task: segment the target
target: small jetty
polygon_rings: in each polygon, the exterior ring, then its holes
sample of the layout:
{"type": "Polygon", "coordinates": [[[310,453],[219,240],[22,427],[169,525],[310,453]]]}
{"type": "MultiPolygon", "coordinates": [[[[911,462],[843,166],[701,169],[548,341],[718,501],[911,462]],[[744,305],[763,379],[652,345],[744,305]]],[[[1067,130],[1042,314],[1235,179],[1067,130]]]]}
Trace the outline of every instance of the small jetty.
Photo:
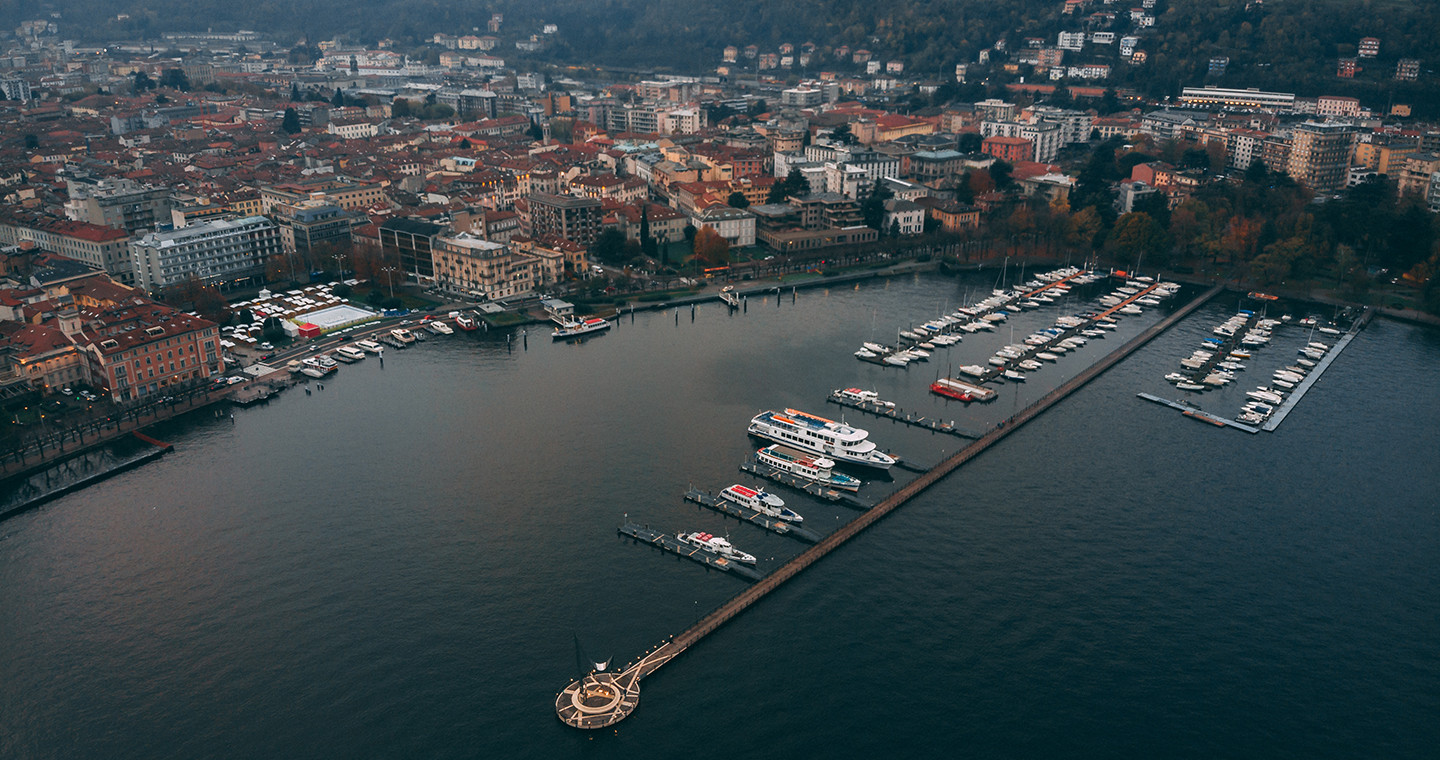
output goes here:
{"type": "Polygon", "coordinates": [[[726,286],[719,294],[719,299],[723,302],[732,310],[736,310],[741,308],[741,299],[738,293],[733,290],[733,286],[726,286]]]}
{"type": "Polygon", "coordinates": [[[762,577],[756,570],[724,558],[712,552],[682,542],[676,537],[633,523],[628,522],[617,529],[620,534],[697,562],[714,569],[730,573],[750,581],[758,581],[762,577]]]}
{"type": "Polygon", "coordinates": [[[982,434],[958,428],[953,421],[948,421],[907,412],[891,404],[875,401],[857,400],[844,397],[838,389],[826,397],[829,402],[906,424],[934,431],[971,439],[978,439],[982,434]]]}
{"type": "Polygon", "coordinates": [[[1159,397],[1152,394],[1142,392],[1136,395],[1140,398],[1178,410],[1185,416],[1220,427],[1232,427],[1251,434],[1257,434],[1260,429],[1207,412],[1192,404],[1181,401],[1175,401],[1159,397]]]}
{"type": "Polygon", "coordinates": [[[769,516],[706,492],[691,488],[683,497],[687,500],[716,511],[756,525],[781,535],[789,536],[808,543],[817,543],[820,539],[819,535],[797,524],[769,516]]]}
{"type": "Polygon", "coordinates": [[[761,463],[753,456],[739,466],[740,471],[802,491],[812,496],[862,510],[870,508],[872,503],[839,489],[829,488],[815,482],[761,463]]]}
{"type": "Polygon", "coordinates": [[[141,445],[128,447],[118,442],[83,452],[54,464],[27,477],[7,483],[7,492],[0,502],[0,520],[86,487],[160,457],[174,448],[171,444],[158,440],[135,430],[130,436],[141,445]]]}

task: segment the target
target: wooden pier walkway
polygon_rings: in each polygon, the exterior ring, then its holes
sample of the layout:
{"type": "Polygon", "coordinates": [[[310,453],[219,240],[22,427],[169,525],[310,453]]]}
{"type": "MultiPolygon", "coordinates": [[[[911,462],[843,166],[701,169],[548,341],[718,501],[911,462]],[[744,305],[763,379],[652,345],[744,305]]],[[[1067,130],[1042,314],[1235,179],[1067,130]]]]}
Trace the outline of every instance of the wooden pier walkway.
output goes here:
{"type": "Polygon", "coordinates": [[[902,505],[1118,363],[1223,291],[1218,285],[1149,328],[1019,412],[933,468],[792,559],[617,674],[591,674],[569,685],[555,697],[557,714],[566,724],[580,728],[608,727],[630,714],[639,703],[639,681],[732,619],[795,576],[902,505]],[[586,701],[587,688],[601,691],[611,689],[607,696],[597,696],[586,701]]]}
{"type": "Polygon", "coordinates": [[[813,496],[862,510],[871,508],[873,504],[853,494],[833,488],[828,488],[817,483],[760,463],[753,457],[740,465],[741,470],[752,475],[770,480],[804,492],[813,496]]]}
{"type": "Polygon", "coordinates": [[[821,537],[812,531],[799,525],[775,518],[769,516],[706,492],[691,488],[683,497],[687,500],[721,513],[758,526],[780,535],[789,536],[808,543],[817,543],[821,537]]]}
{"type": "Polygon", "coordinates": [[[855,400],[842,397],[839,391],[834,391],[826,398],[829,402],[902,423],[964,438],[978,439],[983,434],[964,430],[957,427],[953,421],[947,421],[906,412],[897,407],[876,402],[855,400]]]}

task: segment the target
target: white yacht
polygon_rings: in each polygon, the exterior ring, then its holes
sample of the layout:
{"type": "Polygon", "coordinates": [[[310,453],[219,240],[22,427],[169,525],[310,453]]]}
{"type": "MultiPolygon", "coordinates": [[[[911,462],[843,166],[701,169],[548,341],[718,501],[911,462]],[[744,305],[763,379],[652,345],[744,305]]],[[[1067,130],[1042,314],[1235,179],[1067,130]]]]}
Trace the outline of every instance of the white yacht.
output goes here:
{"type": "Polygon", "coordinates": [[[363,360],[367,354],[357,344],[353,346],[342,346],[336,349],[336,354],[342,356],[347,357],[353,361],[363,360]]]}
{"type": "Polygon", "coordinates": [[[436,320],[427,323],[426,328],[431,332],[438,335],[451,335],[455,331],[445,322],[436,320]]]}
{"type": "Polygon", "coordinates": [[[773,444],[757,451],[757,462],[828,487],[857,492],[863,483],[858,479],[847,475],[833,472],[834,462],[828,458],[820,457],[795,449],[777,444],[773,444]]]}
{"type": "Polygon", "coordinates": [[[778,497],[765,491],[753,489],[740,484],[736,484],[722,490],[720,496],[727,500],[766,515],[791,522],[800,522],[804,519],[797,513],[785,507],[784,501],[778,497]]]}
{"type": "Polygon", "coordinates": [[[354,346],[368,353],[376,354],[380,354],[383,348],[379,343],[368,340],[363,340],[355,342],[354,346]]]}
{"type": "Polygon", "coordinates": [[[881,451],[868,438],[868,431],[796,410],[787,408],[783,412],[765,411],[753,417],[747,431],[752,435],[801,450],[819,454],[839,462],[888,469],[895,463],[895,459],[881,451]]]}
{"type": "Polygon", "coordinates": [[[699,532],[677,534],[677,539],[682,542],[713,553],[730,560],[747,564],[756,564],[756,558],[752,555],[739,550],[732,545],[728,540],[709,533],[699,532]]]}

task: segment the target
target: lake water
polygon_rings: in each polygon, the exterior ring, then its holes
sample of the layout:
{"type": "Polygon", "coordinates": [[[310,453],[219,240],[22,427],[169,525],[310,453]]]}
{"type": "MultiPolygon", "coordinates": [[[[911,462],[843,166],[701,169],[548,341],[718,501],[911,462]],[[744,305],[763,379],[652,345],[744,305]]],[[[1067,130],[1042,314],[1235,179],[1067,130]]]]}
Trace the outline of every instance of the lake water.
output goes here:
{"type": "MultiPolygon", "coordinates": [[[[729,315],[719,304],[623,317],[612,332],[581,343],[552,343],[545,329],[507,345],[502,334],[458,334],[347,367],[308,396],[298,389],[227,419],[201,413],[151,432],[177,445],[165,458],[0,524],[0,758],[502,757],[877,757],[910,756],[1433,757],[1440,740],[1440,402],[1435,392],[1440,332],[1378,319],[1352,343],[1275,434],[1252,435],[1200,425],[1134,394],[1176,395],[1164,378],[1238,303],[1224,295],[790,583],[644,682],[639,710],[612,732],[575,732],[554,718],[553,695],[574,677],[576,633],[592,655],[629,661],[744,588],[742,581],[617,537],[623,514],[661,529],[724,532],[770,570],[805,546],[682,502],[683,491],[749,481],[735,468],[756,445],[743,431],[756,411],[791,406],[839,418],[824,396],[834,387],[862,385],[903,406],[978,429],[1004,418],[1160,317],[1147,311],[984,406],[949,402],[926,392],[929,381],[1084,306],[1081,298],[1017,316],[994,334],[979,334],[904,371],[857,362],[851,352],[989,291],[994,274],[961,278],[919,275],[749,300],[746,312],[729,315]]],[[[1292,360],[1308,333],[1288,327],[1254,357],[1239,386],[1203,396],[1204,408],[1233,417],[1249,389],[1292,360]]],[[[935,462],[966,442],[844,410],[883,446],[918,462],[935,462]]],[[[808,526],[827,533],[856,512],[780,489],[808,526]]],[[[897,469],[893,482],[868,482],[861,495],[876,500],[913,476],[897,469]]]]}

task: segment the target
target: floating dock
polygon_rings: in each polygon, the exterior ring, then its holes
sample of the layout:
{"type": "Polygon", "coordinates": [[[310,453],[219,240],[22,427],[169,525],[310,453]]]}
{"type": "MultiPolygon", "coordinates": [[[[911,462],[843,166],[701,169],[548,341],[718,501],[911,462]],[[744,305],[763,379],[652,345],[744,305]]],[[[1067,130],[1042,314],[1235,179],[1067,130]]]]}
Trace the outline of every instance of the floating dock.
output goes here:
{"type": "Polygon", "coordinates": [[[1305,394],[1329,367],[1333,361],[1367,324],[1373,315],[1373,309],[1367,307],[1364,313],[1336,343],[1295,388],[1262,426],[1263,431],[1273,432],[1298,403],[1305,394]]]}
{"type": "Polygon", "coordinates": [[[740,470],[754,476],[770,480],[804,492],[813,496],[862,510],[870,508],[873,504],[860,498],[854,494],[833,488],[829,488],[787,472],[760,463],[753,457],[740,465],[740,470]]]}
{"type": "Polygon", "coordinates": [[[866,413],[934,431],[971,439],[978,439],[981,434],[960,429],[951,421],[947,422],[943,420],[905,412],[897,407],[874,402],[849,399],[839,396],[837,391],[827,396],[827,401],[843,406],[859,410],[866,413]]]}
{"type": "Polygon", "coordinates": [[[1180,411],[1186,416],[1221,427],[1232,427],[1254,435],[1261,430],[1231,419],[1223,418],[1205,411],[1192,404],[1165,399],[1151,394],[1142,392],[1136,395],[1140,398],[1172,408],[1180,411]]]}
{"type": "Polygon", "coordinates": [[[705,565],[711,568],[732,574],[750,581],[758,581],[762,576],[755,570],[698,547],[683,543],[673,536],[652,530],[647,527],[628,522],[617,529],[619,533],[705,565]]]}
{"type": "Polygon", "coordinates": [[[686,500],[764,528],[780,535],[786,535],[808,543],[817,543],[820,539],[819,535],[797,524],[769,516],[706,492],[691,488],[684,496],[686,500]]]}

